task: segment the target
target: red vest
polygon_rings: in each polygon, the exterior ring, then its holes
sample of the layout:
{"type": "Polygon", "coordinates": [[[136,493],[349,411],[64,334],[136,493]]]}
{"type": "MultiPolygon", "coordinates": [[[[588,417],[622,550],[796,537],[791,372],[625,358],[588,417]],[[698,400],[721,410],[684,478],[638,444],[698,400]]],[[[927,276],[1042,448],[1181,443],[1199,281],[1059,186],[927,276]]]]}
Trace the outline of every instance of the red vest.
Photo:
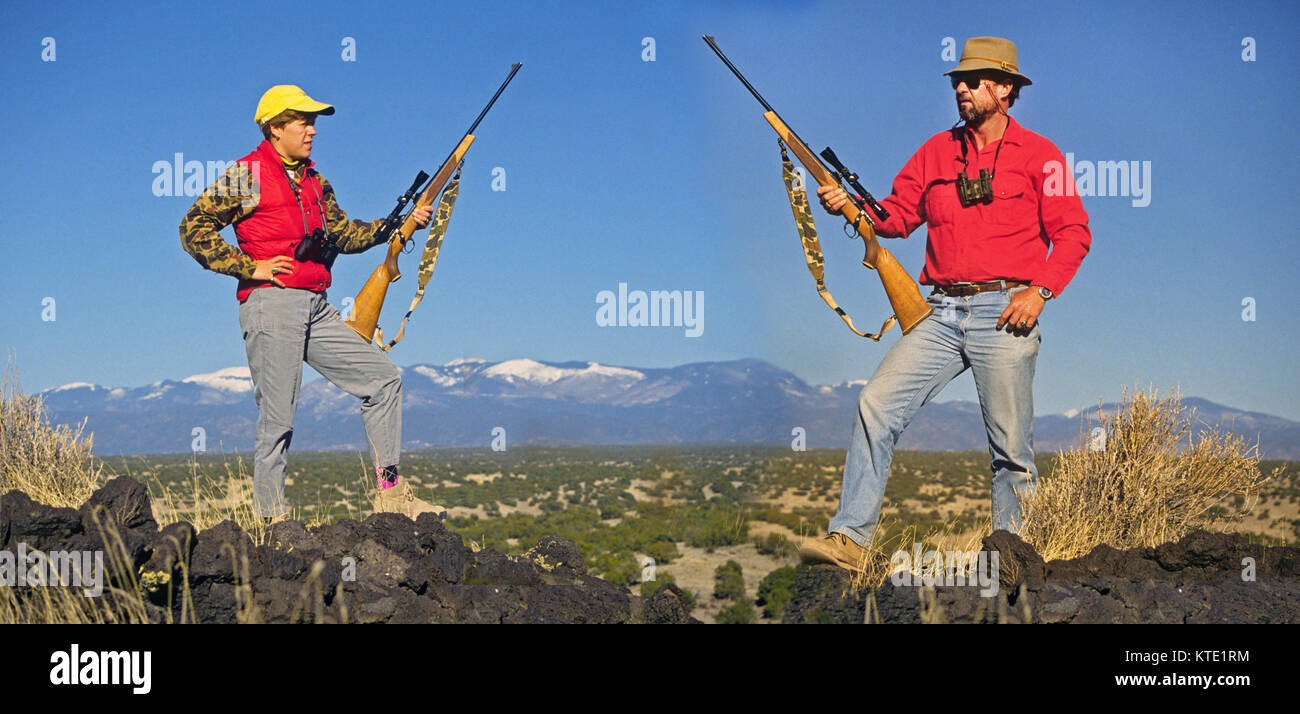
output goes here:
{"type": "MultiPolygon", "coordinates": [[[[324,225],[321,185],[311,167],[314,163],[308,160],[304,179],[299,183],[301,209],[278,153],[269,141],[264,140],[253,152],[239,160],[259,165],[254,169],[260,191],[259,203],[252,214],[234,224],[235,233],[241,249],[257,261],[283,255],[292,258],[297,244],[314,230],[324,225]]],[[[288,287],[307,289],[316,292],[324,292],[331,284],[331,274],[323,264],[311,261],[304,263],[294,260],[292,273],[277,273],[277,277],[288,287]]],[[[237,286],[237,298],[242,304],[254,288],[277,287],[269,281],[240,279],[237,286]]]]}

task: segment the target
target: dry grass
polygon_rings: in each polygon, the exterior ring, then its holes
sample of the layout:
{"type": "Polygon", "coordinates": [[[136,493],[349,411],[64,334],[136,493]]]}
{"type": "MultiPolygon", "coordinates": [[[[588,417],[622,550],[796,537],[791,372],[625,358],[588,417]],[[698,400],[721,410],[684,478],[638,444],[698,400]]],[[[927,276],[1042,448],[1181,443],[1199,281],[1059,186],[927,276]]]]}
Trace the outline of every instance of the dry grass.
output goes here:
{"type": "Polygon", "coordinates": [[[1093,449],[1089,443],[1062,453],[1052,476],[1039,484],[1036,492],[1022,500],[1023,518],[1020,534],[1047,560],[1080,556],[1102,543],[1116,548],[1149,547],[1176,540],[1196,528],[1206,528],[1237,520],[1255,506],[1261,485],[1277,473],[1261,476],[1257,444],[1210,426],[1198,435],[1195,411],[1183,407],[1177,393],[1161,400],[1156,393],[1136,392],[1130,400],[1126,389],[1118,411],[1100,416],[1106,438],[1104,448],[1093,449]]]}
{"type": "MultiPolygon", "coordinates": [[[[82,439],[82,429],[50,426],[41,397],[24,395],[7,370],[0,389],[0,494],[18,488],[36,501],[58,507],[80,507],[105,480],[103,465],[92,458],[92,438],[82,439]]],[[[160,607],[149,605],[146,587],[133,567],[122,538],[111,519],[102,518],[102,510],[91,515],[104,545],[101,595],[87,598],[81,586],[0,587],[0,623],[106,623],[194,622],[194,611],[188,587],[188,561],[180,561],[179,588],[168,588],[169,596],[180,599],[160,607]]],[[[196,462],[192,464],[190,494],[185,498],[153,479],[149,479],[154,519],[163,524],[187,520],[200,531],[230,518],[258,542],[265,542],[268,528],[251,510],[252,480],[241,459],[233,467],[227,461],[225,479],[217,480],[199,474],[196,462]]],[[[228,552],[236,579],[237,622],[258,622],[263,618],[251,595],[248,554],[234,552],[228,552]]],[[[320,578],[322,569],[317,562],[306,581],[296,610],[320,621],[325,620],[320,578]]],[[[176,543],[177,552],[189,552],[176,543]]]]}
{"type": "MultiPolygon", "coordinates": [[[[100,505],[91,516],[105,546],[103,553],[102,592],[96,597],[86,597],[84,587],[64,582],[32,587],[0,587],[0,624],[28,623],[59,624],[138,624],[151,622],[150,609],[146,603],[147,595],[132,566],[128,551],[112,519],[106,518],[104,509],[100,505]]],[[[184,588],[180,605],[181,622],[194,615],[188,588],[184,588]]],[[[174,620],[170,607],[158,617],[166,623],[174,620]]],[[[183,571],[189,563],[181,563],[183,571]]]]}
{"type": "MultiPolygon", "coordinates": [[[[1061,453],[1054,472],[1040,483],[1034,494],[1022,497],[1023,518],[1019,534],[1047,560],[1077,557],[1104,543],[1118,549],[1153,546],[1177,540],[1196,528],[1223,529],[1253,510],[1262,485],[1276,476],[1281,469],[1262,476],[1259,466],[1258,445],[1197,420],[1194,409],[1184,408],[1177,393],[1162,399],[1155,393],[1136,392],[1131,398],[1125,390],[1119,410],[1100,416],[1106,439],[1102,449],[1085,442],[1075,449],[1061,453]]],[[[869,546],[863,570],[850,581],[854,589],[877,589],[892,573],[890,558],[896,551],[911,551],[917,542],[923,550],[978,552],[982,547],[981,540],[992,531],[991,519],[986,519],[978,528],[957,533],[953,524],[919,537],[914,525],[869,546]]],[[[945,618],[931,592],[919,587],[923,622],[941,622],[945,618]]],[[[911,573],[925,576],[920,563],[912,562],[911,573]]],[[[893,531],[882,517],[877,533],[893,531]]],[[[1006,621],[1005,614],[999,611],[997,621],[1006,621]]]]}
{"type": "MultiPolygon", "coordinates": [[[[855,573],[850,585],[855,589],[877,589],[890,577],[896,567],[890,562],[894,554],[900,552],[912,553],[916,544],[920,544],[922,552],[933,551],[944,551],[979,552],[982,547],[981,540],[992,532],[991,518],[987,518],[975,528],[957,532],[954,522],[950,522],[941,530],[934,530],[919,536],[915,525],[909,525],[893,536],[882,540],[872,539],[863,563],[863,572],[855,573]]],[[[927,575],[920,562],[912,561],[910,571],[914,576],[923,577],[927,575]]],[[[877,526],[877,532],[891,530],[888,516],[882,516],[877,526]]]]}
{"type": "MultiPolygon", "coordinates": [[[[912,554],[919,543],[921,552],[938,551],[944,553],[957,552],[975,554],[982,550],[982,540],[992,532],[992,520],[990,516],[974,528],[957,531],[952,521],[940,530],[933,530],[919,537],[915,525],[909,526],[878,543],[873,539],[864,562],[864,571],[853,575],[849,587],[857,591],[872,591],[880,587],[901,567],[891,562],[893,555],[900,551],[912,554]]],[[[918,585],[915,589],[920,605],[920,619],[923,624],[938,624],[948,622],[933,585],[918,585]]],[[[935,566],[925,567],[925,561],[909,557],[910,567],[906,569],[913,575],[913,582],[920,583],[924,578],[933,577],[942,582],[949,573],[936,570],[935,566]]],[[[873,592],[867,592],[864,623],[873,624],[882,622],[873,592]]],[[[963,560],[963,565],[950,575],[959,576],[966,582],[975,582],[979,575],[971,569],[976,563],[963,560]]],[[[1006,603],[1000,600],[995,605],[999,608],[995,613],[997,622],[1015,621],[1004,612],[1006,603]]],[[[882,517],[877,527],[878,532],[887,529],[889,517],[882,517]]],[[[985,602],[990,607],[996,606],[990,601],[985,602]]]]}
{"type": "Polygon", "coordinates": [[[91,457],[93,437],[82,438],[85,421],[74,431],[68,425],[50,426],[41,396],[22,395],[15,372],[11,380],[12,360],[0,384],[0,494],[13,489],[22,490],[34,500],[58,507],[78,507],[103,483],[102,466],[91,457]]]}
{"type": "MultiPolygon", "coordinates": [[[[85,422],[75,431],[64,425],[50,426],[41,396],[22,395],[16,376],[11,380],[12,360],[0,385],[0,494],[13,489],[22,490],[34,500],[58,507],[80,507],[104,481],[102,466],[92,458],[92,438],[81,439],[85,422]]],[[[136,623],[149,621],[144,601],[144,594],[128,561],[122,540],[113,524],[96,513],[92,516],[107,547],[103,555],[103,593],[98,597],[85,597],[82,587],[50,586],[20,588],[0,587],[0,623],[136,623]]]]}

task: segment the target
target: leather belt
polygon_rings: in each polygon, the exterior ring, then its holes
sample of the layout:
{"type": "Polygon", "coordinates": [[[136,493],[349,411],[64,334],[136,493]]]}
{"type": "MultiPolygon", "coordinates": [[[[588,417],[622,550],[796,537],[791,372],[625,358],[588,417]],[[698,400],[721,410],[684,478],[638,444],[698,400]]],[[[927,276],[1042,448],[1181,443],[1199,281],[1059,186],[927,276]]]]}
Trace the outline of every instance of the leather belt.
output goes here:
{"type": "Polygon", "coordinates": [[[981,283],[960,283],[949,285],[940,285],[934,286],[933,294],[938,294],[957,297],[968,296],[984,292],[1006,289],[1030,285],[1024,281],[999,280],[981,283]]]}

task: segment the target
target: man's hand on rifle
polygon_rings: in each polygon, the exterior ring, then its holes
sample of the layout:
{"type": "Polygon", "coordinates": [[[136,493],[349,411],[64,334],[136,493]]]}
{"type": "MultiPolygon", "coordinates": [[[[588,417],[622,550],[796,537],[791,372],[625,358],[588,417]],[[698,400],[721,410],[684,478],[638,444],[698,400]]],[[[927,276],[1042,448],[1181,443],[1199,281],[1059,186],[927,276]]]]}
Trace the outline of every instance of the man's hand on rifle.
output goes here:
{"type": "Polygon", "coordinates": [[[252,279],[259,280],[267,280],[280,287],[286,287],[276,274],[287,274],[293,271],[293,259],[289,256],[277,256],[270,259],[255,261],[256,267],[252,279]]]}
{"type": "Polygon", "coordinates": [[[423,229],[428,225],[435,209],[431,203],[430,205],[418,207],[412,211],[411,216],[415,221],[417,229],[423,229]]]}
{"type": "Polygon", "coordinates": [[[847,194],[841,186],[821,186],[816,190],[819,196],[823,207],[827,212],[833,215],[839,214],[843,206],[848,203],[849,199],[847,194]]]}

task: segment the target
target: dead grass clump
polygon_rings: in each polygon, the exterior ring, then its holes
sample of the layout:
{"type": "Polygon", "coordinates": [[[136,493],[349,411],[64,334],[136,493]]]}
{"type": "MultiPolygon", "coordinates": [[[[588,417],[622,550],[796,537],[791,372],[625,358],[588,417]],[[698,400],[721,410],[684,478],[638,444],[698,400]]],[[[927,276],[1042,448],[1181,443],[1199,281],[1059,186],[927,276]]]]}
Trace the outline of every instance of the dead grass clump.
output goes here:
{"type": "Polygon", "coordinates": [[[1053,473],[1039,484],[1034,494],[1022,498],[1023,519],[1019,534],[1033,545],[1045,560],[1078,557],[1102,543],[1117,548],[1149,547],[1176,540],[1191,531],[1237,520],[1255,506],[1261,484],[1277,474],[1261,477],[1257,443],[1195,420],[1195,411],[1183,407],[1177,393],[1161,400],[1156,393],[1135,392],[1130,400],[1126,389],[1119,410],[1101,414],[1100,434],[1072,450],[1061,452],[1053,473]]]}
{"type": "MultiPolygon", "coordinates": [[[[875,536],[868,547],[862,571],[854,573],[850,586],[857,590],[873,590],[880,587],[894,572],[897,567],[893,561],[897,553],[914,554],[919,543],[921,553],[935,551],[944,552],[978,553],[982,547],[982,539],[992,532],[991,518],[986,518],[972,528],[968,526],[958,531],[956,521],[950,521],[940,530],[933,530],[921,536],[915,524],[911,524],[890,535],[883,535],[895,530],[890,516],[883,516],[878,523],[875,536]]],[[[910,566],[909,571],[918,578],[937,575],[937,572],[928,572],[923,561],[909,557],[910,566]]],[[[960,573],[965,576],[973,575],[968,568],[960,573]]]]}
{"type": "Polygon", "coordinates": [[[67,425],[50,426],[42,397],[21,394],[16,375],[10,380],[11,362],[0,384],[0,494],[13,489],[21,490],[35,500],[58,507],[78,507],[103,483],[102,468],[92,457],[93,434],[82,440],[86,420],[74,431],[67,425]]]}

